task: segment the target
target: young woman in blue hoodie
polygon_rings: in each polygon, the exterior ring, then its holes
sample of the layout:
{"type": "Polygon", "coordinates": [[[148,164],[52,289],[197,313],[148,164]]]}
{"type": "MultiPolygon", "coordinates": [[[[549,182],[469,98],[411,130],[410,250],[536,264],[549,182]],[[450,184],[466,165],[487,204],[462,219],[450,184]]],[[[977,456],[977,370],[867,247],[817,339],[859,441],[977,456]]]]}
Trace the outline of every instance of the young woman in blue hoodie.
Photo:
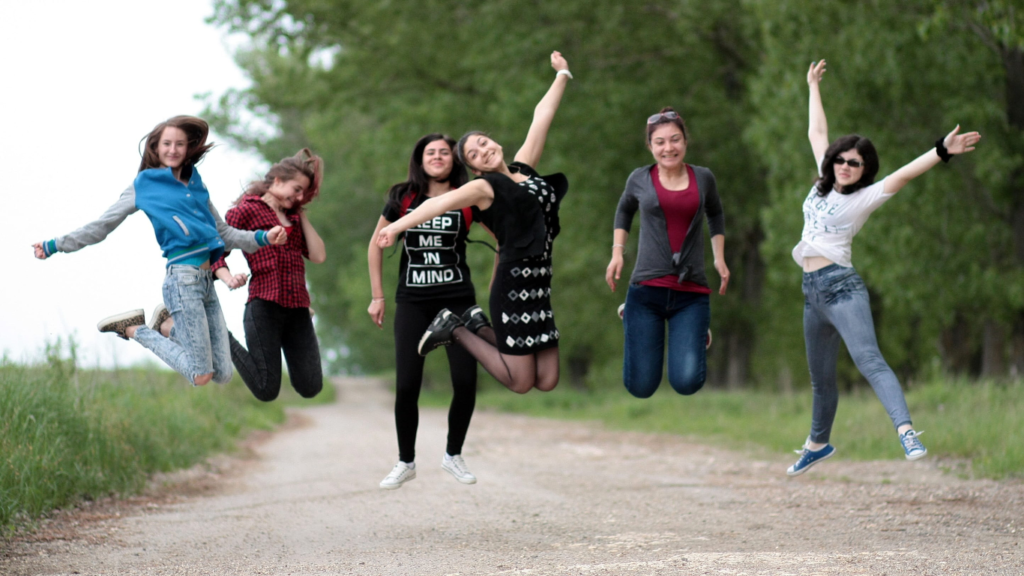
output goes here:
{"type": "MultiPolygon", "coordinates": [[[[283,227],[278,226],[268,231],[241,231],[228,226],[212,206],[208,192],[195,166],[212,146],[206,142],[210,127],[202,119],[189,116],[177,116],[157,125],[147,136],[138,174],[133,183],[99,219],[62,237],[34,244],[35,256],[44,259],[59,251],[72,252],[101,241],[132,213],[141,210],[148,216],[167,262],[167,272],[163,287],[164,304],[176,323],[169,339],[161,335],[157,326],[146,326],[143,309],[134,310],[106,318],[97,325],[101,332],[112,332],[124,339],[133,338],[198,387],[212,380],[223,384],[230,380],[232,372],[227,328],[214,287],[210,264],[232,247],[251,253],[268,244],[281,244],[287,239],[283,227]]],[[[233,276],[225,269],[220,276],[231,288],[244,285],[244,276],[233,276]]]]}

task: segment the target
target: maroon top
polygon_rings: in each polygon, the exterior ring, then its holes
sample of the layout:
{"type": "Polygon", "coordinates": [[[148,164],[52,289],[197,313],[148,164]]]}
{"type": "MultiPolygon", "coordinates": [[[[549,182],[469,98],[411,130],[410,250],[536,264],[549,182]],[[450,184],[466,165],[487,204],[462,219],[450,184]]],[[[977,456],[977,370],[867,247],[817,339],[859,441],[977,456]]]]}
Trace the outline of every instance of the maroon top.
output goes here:
{"type": "MultiPolygon", "coordinates": [[[[668,236],[672,252],[676,253],[681,250],[688,230],[699,208],[700,200],[696,177],[692,168],[687,163],[686,167],[689,178],[689,186],[682,190],[669,190],[661,184],[657,164],[650,170],[651,178],[657,194],[659,203],[666,219],[668,236]]],[[[712,290],[694,282],[686,281],[680,283],[675,275],[668,275],[639,282],[642,285],[669,288],[680,291],[710,294],[712,290]]]]}
{"type": "MultiPolygon", "coordinates": [[[[261,248],[254,253],[244,253],[251,271],[248,302],[256,298],[273,302],[287,308],[309,308],[310,298],[306,287],[304,257],[308,258],[308,250],[302,230],[300,215],[292,214],[287,216],[293,225],[285,229],[288,234],[286,244],[279,246],[271,245],[261,248]]],[[[230,226],[245,230],[268,230],[281,224],[274,210],[258,196],[248,195],[226,213],[225,220],[230,226]]],[[[226,254],[212,265],[213,271],[226,266],[226,254]]]]}

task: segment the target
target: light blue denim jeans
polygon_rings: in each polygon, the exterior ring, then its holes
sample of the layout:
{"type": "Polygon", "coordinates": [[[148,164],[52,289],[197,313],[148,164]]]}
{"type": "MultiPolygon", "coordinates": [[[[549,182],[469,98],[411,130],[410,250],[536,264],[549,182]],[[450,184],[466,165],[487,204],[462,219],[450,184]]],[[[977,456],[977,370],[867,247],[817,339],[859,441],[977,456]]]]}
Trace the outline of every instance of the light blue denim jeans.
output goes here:
{"type": "Polygon", "coordinates": [[[674,390],[683,395],[692,395],[703,387],[706,377],[706,341],[710,318],[709,295],[679,291],[668,288],[631,284],[628,289],[623,318],[625,337],[623,371],[624,386],[634,397],[647,398],[653,395],[661,383],[666,354],[665,336],[667,327],[668,337],[667,354],[668,380],[674,390]]]}
{"type": "Polygon", "coordinates": [[[838,391],[836,383],[836,368],[840,339],[844,342],[859,371],[868,381],[883,404],[896,428],[911,421],[905,398],[897,378],[880,353],[874,328],[867,289],[855,269],[832,264],[813,272],[803,274],[803,292],[805,296],[804,319],[805,344],[813,391],[811,442],[828,443],[838,404],[838,391]]]}
{"type": "Polygon", "coordinates": [[[169,366],[184,376],[194,385],[197,376],[213,373],[213,381],[220,383],[230,382],[232,371],[228,331],[214,286],[215,279],[211,271],[188,265],[170,265],[167,270],[163,286],[164,304],[174,320],[174,327],[169,338],[163,337],[160,333],[146,326],[138,327],[134,339],[150,350],[169,366]]]}

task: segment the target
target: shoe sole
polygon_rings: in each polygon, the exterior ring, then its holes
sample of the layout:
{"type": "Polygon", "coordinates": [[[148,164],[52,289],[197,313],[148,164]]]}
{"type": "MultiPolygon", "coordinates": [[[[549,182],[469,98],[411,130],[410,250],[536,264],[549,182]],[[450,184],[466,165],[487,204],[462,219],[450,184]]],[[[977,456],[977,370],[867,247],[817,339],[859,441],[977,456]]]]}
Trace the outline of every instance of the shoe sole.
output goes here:
{"type": "Polygon", "coordinates": [[[126,335],[116,330],[115,326],[120,323],[139,317],[141,320],[138,325],[145,325],[145,314],[143,308],[130,311],[111,316],[103,319],[97,323],[97,329],[102,333],[112,333],[123,339],[128,340],[126,335]]]}
{"type": "Polygon", "coordinates": [[[466,479],[456,474],[456,472],[446,467],[442,463],[442,468],[447,472],[460,483],[467,485],[475,484],[478,480],[474,477],[471,479],[466,479]]]}
{"type": "Polygon", "coordinates": [[[416,478],[415,471],[413,473],[400,483],[395,484],[391,484],[385,485],[383,482],[379,484],[380,488],[389,490],[393,490],[401,488],[405,483],[410,481],[416,478]]]}
{"type": "Polygon", "coordinates": [[[819,463],[824,461],[830,458],[836,454],[837,450],[833,447],[833,451],[829,454],[814,461],[798,471],[791,472],[788,468],[787,471],[787,475],[792,477],[800,475],[808,471],[812,467],[819,463]]]}
{"type": "Polygon", "coordinates": [[[909,461],[913,461],[918,460],[926,456],[927,454],[927,449],[924,450],[924,451],[917,455],[905,455],[907,460],[909,461]]]}
{"type": "MultiPolygon", "coordinates": [[[[420,356],[425,357],[429,351],[425,352],[424,353],[423,348],[427,341],[434,333],[434,332],[428,329],[421,338],[417,347],[417,351],[420,356]]],[[[446,319],[453,314],[449,311],[447,315],[442,317],[446,319]]]]}

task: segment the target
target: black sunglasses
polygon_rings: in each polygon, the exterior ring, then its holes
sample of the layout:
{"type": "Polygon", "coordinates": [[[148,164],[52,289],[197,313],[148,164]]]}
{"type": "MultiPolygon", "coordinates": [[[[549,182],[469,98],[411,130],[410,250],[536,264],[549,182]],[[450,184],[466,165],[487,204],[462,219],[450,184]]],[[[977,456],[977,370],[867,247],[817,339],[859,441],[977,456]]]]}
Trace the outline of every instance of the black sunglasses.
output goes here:
{"type": "Polygon", "coordinates": [[[844,163],[848,165],[852,168],[860,168],[866,164],[855,159],[847,159],[837,156],[834,160],[834,165],[843,165],[844,163]]]}
{"type": "Polygon", "coordinates": [[[677,113],[673,111],[663,113],[659,113],[651,116],[646,120],[648,125],[657,123],[662,120],[673,120],[680,117],[677,113]]]}

